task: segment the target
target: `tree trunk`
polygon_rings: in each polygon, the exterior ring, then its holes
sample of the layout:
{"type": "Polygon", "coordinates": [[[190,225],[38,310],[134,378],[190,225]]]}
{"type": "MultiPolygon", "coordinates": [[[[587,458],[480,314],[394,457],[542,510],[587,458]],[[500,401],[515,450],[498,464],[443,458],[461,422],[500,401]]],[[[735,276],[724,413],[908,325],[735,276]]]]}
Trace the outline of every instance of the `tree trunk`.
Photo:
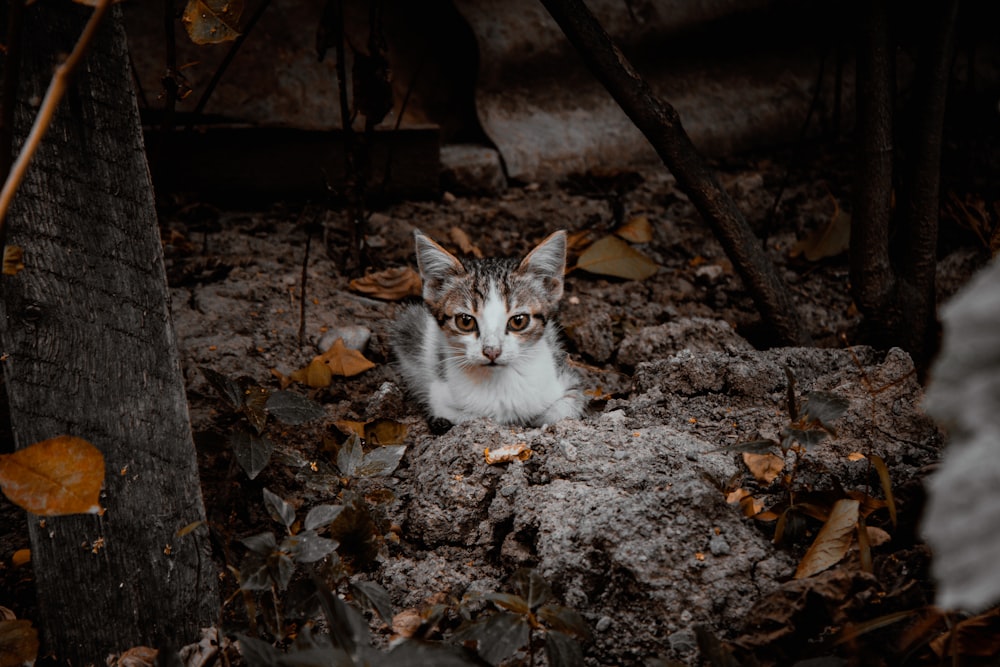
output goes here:
{"type": "MultiPolygon", "coordinates": [[[[167,302],[168,296],[152,192],[130,78],[125,38],[119,9],[113,8],[80,68],[29,170],[9,216],[7,243],[23,248],[25,269],[3,279],[1,338],[14,441],[18,448],[63,433],[87,438],[103,452],[107,464],[102,516],[28,517],[45,649],[73,665],[103,664],[107,655],[136,645],[175,646],[197,640],[199,627],[215,623],[219,609],[213,566],[204,527],[178,538],[177,530],[205,518],[183,383],[167,302]]],[[[23,36],[25,46],[15,134],[24,138],[59,59],[71,50],[91,10],[68,2],[38,2],[27,7],[23,36]]]]}
{"type": "Polygon", "coordinates": [[[675,109],[657,97],[628,61],[581,0],[542,0],[543,4],[594,74],[647,139],[676,178],[681,190],[687,195],[720,242],[754,300],[764,320],[781,344],[808,344],[810,338],[788,290],[733,200],[719,184],[685,132],[675,109]]]}
{"type": "Polygon", "coordinates": [[[862,16],[857,71],[858,150],[850,251],[852,295],[864,319],[863,338],[878,347],[899,346],[911,354],[919,371],[925,371],[937,347],[936,280],[940,169],[944,111],[959,0],[941,0],[936,7],[938,12],[926,19],[914,84],[915,94],[909,105],[913,122],[904,140],[905,163],[894,165],[894,51],[890,38],[890,4],[885,0],[860,5],[862,16]],[[893,173],[898,182],[895,241],[891,244],[893,173]]]}

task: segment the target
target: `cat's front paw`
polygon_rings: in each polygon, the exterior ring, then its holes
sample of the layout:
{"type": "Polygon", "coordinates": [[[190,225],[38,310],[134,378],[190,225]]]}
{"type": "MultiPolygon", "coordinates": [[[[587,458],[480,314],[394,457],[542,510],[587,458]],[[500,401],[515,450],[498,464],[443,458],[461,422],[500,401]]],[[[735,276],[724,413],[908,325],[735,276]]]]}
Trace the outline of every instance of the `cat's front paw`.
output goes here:
{"type": "Polygon", "coordinates": [[[446,418],[438,417],[432,417],[428,419],[428,426],[431,433],[435,435],[442,435],[448,432],[452,428],[454,424],[446,418]]]}

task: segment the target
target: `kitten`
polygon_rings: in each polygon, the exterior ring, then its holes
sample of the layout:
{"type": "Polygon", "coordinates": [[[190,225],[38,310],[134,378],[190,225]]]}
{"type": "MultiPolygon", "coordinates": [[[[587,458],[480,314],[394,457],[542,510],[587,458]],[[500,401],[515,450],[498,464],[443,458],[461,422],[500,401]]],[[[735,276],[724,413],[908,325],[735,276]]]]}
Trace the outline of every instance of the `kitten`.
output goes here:
{"type": "Polygon", "coordinates": [[[415,236],[417,261],[423,281],[423,304],[406,307],[391,328],[391,344],[407,387],[430,415],[432,431],[441,432],[453,424],[485,416],[502,423],[538,426],[583,414],[583,396],[576,373],[566,365],[565,353],[558,339],[557,309],[562,294],[567,242],[565,230],[552,233],[520,261],[513,258],[458,259],[417,229],[415,236]]]}

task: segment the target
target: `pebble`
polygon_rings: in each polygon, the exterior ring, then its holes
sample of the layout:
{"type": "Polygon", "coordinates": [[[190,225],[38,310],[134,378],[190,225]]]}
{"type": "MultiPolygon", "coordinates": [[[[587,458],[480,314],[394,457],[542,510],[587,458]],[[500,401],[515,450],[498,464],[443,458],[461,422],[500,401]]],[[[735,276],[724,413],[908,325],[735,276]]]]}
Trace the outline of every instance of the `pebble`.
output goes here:
{"type": "Polygon", "coordinates": [[[331,327],[320,339],[316,346],[320,352],[325,352],[331,348],[338,338],[343,339],[345,347],[363,352],[371,337],[372,333],[370,329],[361,325],[343,325],[331,327]]]}

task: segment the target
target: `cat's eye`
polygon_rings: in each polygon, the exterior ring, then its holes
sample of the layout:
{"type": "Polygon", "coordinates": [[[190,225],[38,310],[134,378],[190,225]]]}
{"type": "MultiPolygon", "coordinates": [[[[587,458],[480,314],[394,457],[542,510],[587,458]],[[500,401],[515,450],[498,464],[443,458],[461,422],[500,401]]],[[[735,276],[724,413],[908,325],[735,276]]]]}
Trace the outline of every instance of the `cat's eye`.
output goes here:
{"type": "Polygon", "coordinates": [[[530,322],[530,317],[526,314],[518,314],[511,317],[508,321],[508,330],[516,332],[525,330],[530,322]]]}
{"type": "Polygon", "coordinates": [[[476,321],[474,317],[466,313],[459,313],[454,316],[455,327],[461,332],[465,332],[466,333],[476,331],[476,321]]]}

